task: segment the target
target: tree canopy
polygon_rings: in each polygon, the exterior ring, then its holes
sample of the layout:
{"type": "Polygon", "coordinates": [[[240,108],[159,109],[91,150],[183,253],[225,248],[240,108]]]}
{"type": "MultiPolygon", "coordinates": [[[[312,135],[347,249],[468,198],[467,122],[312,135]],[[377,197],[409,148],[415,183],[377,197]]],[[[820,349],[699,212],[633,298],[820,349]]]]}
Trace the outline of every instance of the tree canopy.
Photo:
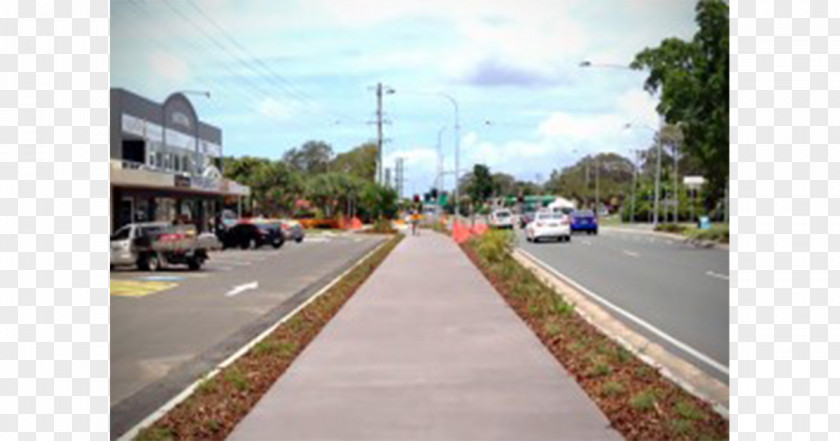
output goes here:
{"type": "Polygon", "coordinates": [[[636,69],[649,69],[649,74],[644,87],[651,93],[660,92],[660,102],[657,109],[669,124],[679,125],[684,136],[683,148],[685,153],[695,158],[695,162],[709,182],[710,205],[722,196],[728,179],[729,147],[729,7],[723,0],[700,0],[696,7],[696,19],[699,29],[690,42],[674,38],[665,39],[658,47],[643,49],[630,66],[636,69]]]}

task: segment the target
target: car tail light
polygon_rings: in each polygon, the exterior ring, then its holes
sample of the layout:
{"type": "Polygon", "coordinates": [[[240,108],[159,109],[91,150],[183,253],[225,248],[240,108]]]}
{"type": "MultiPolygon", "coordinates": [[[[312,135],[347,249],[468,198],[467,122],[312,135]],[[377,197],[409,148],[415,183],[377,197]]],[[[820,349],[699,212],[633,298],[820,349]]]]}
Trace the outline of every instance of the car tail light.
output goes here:
{"type": "Polygon", "coordinates": [[[543,227],[544,225],[544,223],[540,222],[536,222],[536,226],[539,227],[543,227]]]}
{"type": "Polygon", "coordinates": [[[566,216],[565,216],[561,219],[560,223],[563,225],[568,225],[569,223],[569,218],[566,216]]]}
{"type": "Polygon", "coordinates": [[[175,233],[177,234],[164,234],[160,236],[160,241],[165,242],[172,242],[180,240],[185,238],[185,235],[175,233]]]}
{"type": "Polygon", "coordinates": [[[289,225],[284,223],[285,224],[281,224],[282,231],[283,229],[284,231],[289,229],[290,228],[289,225]]]}

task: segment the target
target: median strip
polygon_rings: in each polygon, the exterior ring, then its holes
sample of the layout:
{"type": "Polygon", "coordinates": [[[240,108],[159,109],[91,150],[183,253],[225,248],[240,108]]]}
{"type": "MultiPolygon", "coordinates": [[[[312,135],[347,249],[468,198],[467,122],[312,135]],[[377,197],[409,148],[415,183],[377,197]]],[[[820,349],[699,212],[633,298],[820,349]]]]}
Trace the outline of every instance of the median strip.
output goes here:
{"type": "Polygon", "coordinates": [[[512,237],[499,232],[492,232],[463,244],[462,248],[516,313],[525,321],[547,348],[575,379],[609,419],[613,427],[629,440],[643,440],[728,439],[728,421],[709,404],[683,389],[602,332],[578,313],[576,307],[512,257],[512,237]]]}
{"type": "Polygon", "coordinates": [[[174,402],[164,407],[168,410],[157,418],[153,417],[144,422],[136,436],[127,438],[143,441],[182,440],[224,440],[237,424],[286,370],[303,350],[397,245],[403,236],[395,235],[328,286],[321,294],[313,296],[307,304],[285,317],[261,339],[254,341],[225,362],[215,371],[183,392],[174,402]]]}

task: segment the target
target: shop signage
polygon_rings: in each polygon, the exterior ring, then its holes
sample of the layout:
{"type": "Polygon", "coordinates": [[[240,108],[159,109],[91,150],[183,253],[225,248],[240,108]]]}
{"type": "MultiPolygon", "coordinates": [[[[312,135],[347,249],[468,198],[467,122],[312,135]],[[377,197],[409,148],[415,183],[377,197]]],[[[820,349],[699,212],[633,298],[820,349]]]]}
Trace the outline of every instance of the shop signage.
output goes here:
{"type": "Polygon", "coordinates": [[[219,180],[214,179],[201,176],[194,176],[192,182],[192,188],[204,190],[218,191],[220,187],[220,183],[219,180]]]}
{"type": "Polygon", "coordinates": [[[171,115],[172,123],[180,125],[187,129],[191,129],[192,125],[191,120],[184,112],[173,111],[171,115]]]}
{"type": "Polygon", "coordinates": [[[177,187],[183,187],[187,188],[191,187],[191,180],[189,176],[181,175],[175,175],[174,178],[174,186],[177,187]]]}

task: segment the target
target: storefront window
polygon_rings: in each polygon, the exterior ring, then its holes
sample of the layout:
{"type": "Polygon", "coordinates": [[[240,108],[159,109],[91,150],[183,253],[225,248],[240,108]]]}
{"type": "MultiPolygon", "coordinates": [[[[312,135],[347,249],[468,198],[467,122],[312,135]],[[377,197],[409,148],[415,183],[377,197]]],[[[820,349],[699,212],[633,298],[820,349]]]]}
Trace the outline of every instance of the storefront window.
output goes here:
{"type": "Polygon", "coordinates": [[[166,222],[171,222],[175,220],[176,212],[176,203],[174,199],[170,198],[155,198],[155,203],[156,207],[155,214],[155,221],[166,222]]]}

